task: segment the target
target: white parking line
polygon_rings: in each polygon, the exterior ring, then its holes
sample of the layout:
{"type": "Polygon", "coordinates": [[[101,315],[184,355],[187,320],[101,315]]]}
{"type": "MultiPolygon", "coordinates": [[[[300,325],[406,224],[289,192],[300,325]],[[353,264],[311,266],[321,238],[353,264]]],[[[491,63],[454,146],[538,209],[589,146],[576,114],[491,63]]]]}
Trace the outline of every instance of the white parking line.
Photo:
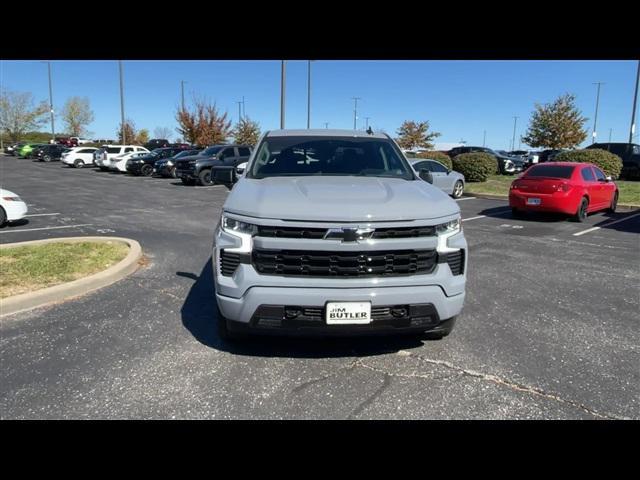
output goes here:
{"type": "Polygon", "coordinates": [[[44,216],[49,216],[58,215],[61,213],[43,213],[41,214],[33,214],[25,215],[25,217],[29,217],[44,216]]]}
{"type": "Polygon", "coordinates": [[[476,199],[476,197],[466,197],[462,198],[456,199],[456,201],[460,201],[476,199]]]}
{"type": "Polygon", "coordinates": [[[18,232],[37,231],[54,229],[73,228],[88,226],[94,225],[92,224],[80,224],[78,225],[58,226],[50,227],[46,227],[30,229],[7,230],[4,230],[0,232],[1,233],[14,233],[18,232]]]}
{"type": "Polygon", "coordinates": [[[477,219],[484,218],[487,216],[485,215],[481,215],[477,216],[468,218],[463,218],[461,221],[463,222],[477,219]]]}
{"type": "Polygon", "coordinates": [[[640,215],[640,213],[638,213],[633,215],[604,224],[600,226],[596,226],[579,232],[573,234],[573,236],[580,236],[587,233],[601,229],[602,227],[606,227],[617,223],[625,221],[638,216],[640,215]]]}

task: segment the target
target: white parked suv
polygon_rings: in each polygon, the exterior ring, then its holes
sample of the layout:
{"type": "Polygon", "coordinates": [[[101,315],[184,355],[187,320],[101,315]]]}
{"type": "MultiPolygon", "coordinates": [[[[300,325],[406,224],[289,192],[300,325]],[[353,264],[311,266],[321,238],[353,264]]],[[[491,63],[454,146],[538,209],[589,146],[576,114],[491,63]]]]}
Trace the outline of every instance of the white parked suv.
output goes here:
{"type": "Polygon", "coordinates": [[[124,154],[113,157],[107,162],[109,170],[114,171],[125,173],[127,172],[126,167],[127,162],[129,159],[136,158],[148,155],[148,152],[131,152],[124,154]]]}
{"type": "Polygon", "coordinates": [[[64,151],[61,157],[61,162],[71,167],[81,168],[87,165],[93,165],[93,155],[99,149],[94,147],[74,147],[64,151]]]}
{"type": "Polygon", "coordinates": [[[94,162],[96,166],[105,171],[109,169],[109,165],[108,161],[112,158],[121,155],[132,152],[150,152],[145,148],[140,146],[130,145],[106,145],[101,148],[99,152],[97,152],[94,158],[94,162]]]}

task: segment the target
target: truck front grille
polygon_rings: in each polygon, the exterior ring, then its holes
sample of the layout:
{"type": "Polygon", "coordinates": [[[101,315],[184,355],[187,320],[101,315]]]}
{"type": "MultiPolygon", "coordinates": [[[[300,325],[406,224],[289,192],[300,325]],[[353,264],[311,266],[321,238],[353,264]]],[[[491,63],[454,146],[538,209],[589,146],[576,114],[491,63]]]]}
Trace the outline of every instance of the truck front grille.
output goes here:
{"type": "Polygon", "coordinates": [[[220,256],[220,266],[222,275],[227,276],[232,276],[235,271],[241,262],[241,258],[239,254],[235,253],[231,253],[221,249],[220,256]]]}
{"type": "Polygon", "coordinates": [[[460,275],[464,273],[464,249],[461,249],[456,252],[448,253],[447,256],[447,263],[448,263],[453,275],[460,275]]]}
{"type": "MultiPolygon", "coordinates": [[[[328,230],[327,228],[300,227],[258,226],[258,232],[257,236],[262,237],[289,238],[323,239],[328,230]]],[[[376,228],[370,237],[374,239],[405,238],[436,236],[435,227],[431,226],[421,226],[419,227],[403,227],[381,228],[376,228]]]]}
{"type": "Polygon", "coordinates": [[[275,250],[255,249],[252,253],[252,264],[258,273],[268,275],[302,276],[313,277],[350,277],[389,276],[419,274],[428,274],[434,270],[437,262],[437,252],[433,250],[362,251],[350,252],[315,251],[297,250],[275,250]]]}

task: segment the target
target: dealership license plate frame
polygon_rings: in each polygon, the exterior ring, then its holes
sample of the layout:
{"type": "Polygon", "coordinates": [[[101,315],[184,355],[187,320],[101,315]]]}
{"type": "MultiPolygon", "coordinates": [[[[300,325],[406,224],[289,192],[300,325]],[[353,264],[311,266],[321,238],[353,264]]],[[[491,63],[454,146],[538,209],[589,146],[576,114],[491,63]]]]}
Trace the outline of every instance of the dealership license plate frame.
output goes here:
{"type": "Polygon", "coordinates": [[[371,301],[363,301],[359,302],[355,301],[329,301],[325,303],[325,321],[327,325],[366,325],[371,323],[371,301]],[[342,308],[351,313],[367,313],[367,315],[356,319],[353,318],[343,319],[330,318],[330,315],[334,308],[342,308]]]}

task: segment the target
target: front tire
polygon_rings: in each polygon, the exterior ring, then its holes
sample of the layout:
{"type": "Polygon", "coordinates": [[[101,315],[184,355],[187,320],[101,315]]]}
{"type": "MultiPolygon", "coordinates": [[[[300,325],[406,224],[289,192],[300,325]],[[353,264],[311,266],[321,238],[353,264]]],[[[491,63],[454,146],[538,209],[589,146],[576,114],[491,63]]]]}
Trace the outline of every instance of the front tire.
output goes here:
{"type": "Polygon", "coordinates": [[[573,218],[574,218],[574,220],[581,223],[584,222],[587,218],[587,213],[588,205],[589,203],[587,198],[583,196],[580,203],[577,211],[573,218]]]}
{"type": "Polygon", "coordinates": [[[148,164],[144,164],[141,168],[140,173],[142,176],[149,177],[153,172],[153,168],[152,166],[148,164]]]}
{"type": "Polygon", "coordinates": [[[455,184],[453,188],[452,197],[455,199],[461,198],[464,192],[464,186],[462,182],[463,181],[458,180],[455,184]]]}
{"type": "Polygon", "coordinates": [[[214,184],[214,183],[211,179],[211,170],[209,169],[204,169],[199,173],[198,177],[200,185],[205,186],[210,186],[214,184]]]}
{"type": "Polygon", "coordinates": [[[611,213],[615,213],[617,207],[618,197],[618,191],[616,191],[612,200],[610,207],[608,208],[608,212],[611,213]]]}
{"type": "Polygon", "coordinates": [[[0,227],[3,227],[5,224],[7,219],[6,212],[5,212],[3,207],[0,207],[0,227]]]}
{"type": "Polygon", "coordinates": [[[73,164],[75,168],[83,168],[84,166],[84,162],[82,160],[78,159],[76,159],[73,164]]]}
{"type": "Polygon", "coordinates": [[[423,334],[423,338],[429,340],[440,340],[445,337],[449,335],[452,331],[455,325],[457,316],[452,318],[442,321],[435,331],[428,331],[423,334]]]}
{"type": "Polygon", "coordinates": [[[51,156],[47,155],[46,155],[44,156],[43,157],[43,161],[46,162],[51,162],[51,156]]]}
{"type": "Polygon", "coordinates": [[[170,171],[170,177],[176,179],[177,177],[176,169],[174,166],[170,171]]]}

